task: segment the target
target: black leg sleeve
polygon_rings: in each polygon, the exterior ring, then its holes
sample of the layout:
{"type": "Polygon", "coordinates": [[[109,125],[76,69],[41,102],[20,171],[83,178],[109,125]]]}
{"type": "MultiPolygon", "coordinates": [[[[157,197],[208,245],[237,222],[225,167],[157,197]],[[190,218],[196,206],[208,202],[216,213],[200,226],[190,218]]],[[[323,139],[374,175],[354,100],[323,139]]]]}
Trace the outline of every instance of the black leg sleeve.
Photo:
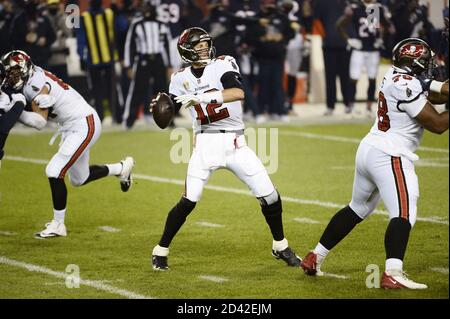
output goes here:
{"type": "Polygon", "coordinates": [[[407,246],[411,229],[411,225],[408,220],[398,217],[391,220],[387,228],[385,236],[385,241],[386,259],[395,258],[403,260],[407,246]]]}
{"type": "Polygon", "coordinates": [[[90,173],[88,179],[82,184],[85,185],[95,180],[108,176],[109,171],[107,167],[107,166],[92,165],[89,167],[90,173]]]}
{"type": "Polygon", "coordinates": [[[191,201],[184,197],[182,197],[180,201],[175,205],[169,213],[167,217],[164,232],[160,241],[159,244],[162,247],[168,247],[175,236],[186,220],[187,217],[195,207],[196,203],[191,201]]]}
{"type": "Polygon", "coordinates": [[[348,235],[355,226],[363,220],[348,206],[337,212],[330,221],[323,234],[320,240],[320,242],[326,249],[331,250],[335,246],[348,235]]]}
{"type": "Polygon", "coordinates": [[[267,205],[264,200],[265,199],[260,198],[262,212],[271,231],[274,240],[279,241],[284,240],[284,233],[282,219],[282,203],[279,195],[277,202],[267,205]]]}
{"type": "Polygon", "coordinates": [[[52,196],[53,206],[55,210],[62,210],[66,208],[67,198],[67,189],[65,184],[64,179],[56,178],[49,178],[50,185],[52,196]]]}

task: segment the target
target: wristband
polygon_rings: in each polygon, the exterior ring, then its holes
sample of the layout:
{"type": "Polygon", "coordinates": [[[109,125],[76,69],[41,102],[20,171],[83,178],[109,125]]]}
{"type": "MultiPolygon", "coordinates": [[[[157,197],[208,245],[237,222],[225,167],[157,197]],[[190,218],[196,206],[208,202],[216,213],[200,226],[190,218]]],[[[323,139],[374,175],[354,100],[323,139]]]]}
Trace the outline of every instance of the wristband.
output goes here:
{"type": "Polygon", "coordinates": [[[441,93],[442,88],[444,84],[445,83],[441,82],[433,80],[430,85],[430,91],[434,92],[441,93]]]}
{"type": "Polygon", "coordinates": [[[203,101],[206,103],[215,103],[220,104],[224,103],[223,99],[223,95],[221,91],[213,91],[215,92],[211,92],[205,93],[203,95],[205,100],[203,101]]]}

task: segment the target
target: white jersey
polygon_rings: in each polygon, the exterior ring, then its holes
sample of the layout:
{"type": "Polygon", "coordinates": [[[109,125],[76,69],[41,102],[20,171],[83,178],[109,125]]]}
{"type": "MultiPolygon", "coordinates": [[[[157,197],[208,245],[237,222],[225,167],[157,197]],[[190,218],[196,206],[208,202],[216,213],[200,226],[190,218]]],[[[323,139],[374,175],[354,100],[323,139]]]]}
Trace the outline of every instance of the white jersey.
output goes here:
{"type": "Polygon", "coordinates": [[[420,143],[423,133],[423,127],[417,122],[415,118],[422,110],[427,102],[428,91],[424,90],[422,83],[419,79],[401,72],[401,70],[391,67],[384,77],[379,94],[377,117],[373,126],[369,133],[362,141],[394,157],[404,156],[413,161],[418,160],[418,156],[414,153],[420,143]]]}
{"type": "MultiPolygon", "coordinates": [[[[184,68],[173,74],[170,82],[169,93],[178,96],[190,93],[193,94],[199,94],[212,91],[220,91],[224,90],[221,80],[222,76],[228,72],[232,72],[239,73],[239,68],[234,58],[230,56],[221,56],[211,61],[205,68],[201,77],[197,78],[192,72],[191,67],[184,68]]],[[[241,101],[236,101],[232,102],[219,104],[210,104],[202,103],[189,108],[192,119],[194,132],[208,129],[234,131],[244,129],[244,125],[242,113],[242,105],[241,101]]]]}
{"type": "Polygon", "coordinates": [[[56,102],[54,106],[49,109],[49,119],[57,122],[61,126],[69,126],[76,121],[94,113],[95,111],[76,90],[51,73],[35,65],[34,72],[25,85],[23,89],[23,93],[28,103],[31,103],[33,99],[37,96],[44,86],[47,86],[49,91],[49,95],[55,98],[56,102]]]}

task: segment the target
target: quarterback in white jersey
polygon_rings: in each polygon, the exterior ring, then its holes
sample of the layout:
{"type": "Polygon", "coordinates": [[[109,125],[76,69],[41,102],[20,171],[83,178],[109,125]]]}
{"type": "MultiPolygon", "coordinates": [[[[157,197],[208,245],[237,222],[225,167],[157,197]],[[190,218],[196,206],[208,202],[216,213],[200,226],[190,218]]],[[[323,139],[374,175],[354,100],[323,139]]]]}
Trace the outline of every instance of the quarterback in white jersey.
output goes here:
{"type": "Polygon", "coordinates": [[[23,111],[19,120],[27,125],[41,130],[46,124],[48,120],[55,121],[59,127],[58,133],[52,139],[51,144],[58,135],[62,135],[61,141],[58,151],[49,162],[46,167],[46,174],[49,180],[52,195],[54,214],[53,220],[46,224],[46,228],[35,235],[43,238],[67,235],[64,219],[66,211],[67,189],[64,181],[65,175],[69,173],[70,181],[74,186],[81,186],[98,179],[111,175],[119,177],[122,191],[126,192],[131,186],[131,171],[134,165],[134,158],[128,157],[119,163],[89,166],[89,151],[101,134],[101,122],[96,112],[84,99],[78,92],[53,74],[33,64],[30,57],[24,51],[14,50],[1,57],[6,71],[4,86],[5,91],[13,93],[23,93],[27,103],[31,107],[31,111],[23,111]]]}
{"type": "MultiPolygon", "coordinates": [[[[164,231],[160,241],[154,248],[152,254],[152,264],[154,270],[168,270],[169,245],[200,198],[204,187],[215,170],[223,168],[230,170],[242,180],[259,200],[262,211],[273,235],[272,253],[275,258],[284,260],[289,266],[299,266],[301,260],[289,247],[283,231],[281,198],[270,179],[264,166],[254,152],[246,145],[241,102],[244,98],[244,93],[241,87],[239,69],[234,58],[230,56],[214,57],[214,49],[210,35],[203,29],[195,27],[184,30],[178,41],[178,50],[182,59],[191,65],[172,75],[169,92],[177,108],[188,107],[192,116],[195,139],[194,151],[190,160],[185,185],[185,191],[181,199],[168,214],[164,231]]],[[[155,99],[151,106],[156,107],[155,99]]]]}
{"type": "Polygon", "coordinates": [[[409,38],[398,43],[393,50],[393,65],[385,75],[379,92],[377,118],[373,127],[360,144],[356,156],[355,174],[351,202],[332,218],[315,249],[306,256],[301,265],[305,272],[310,275],[321,274],[320,267],[329,251],[336,245],[359,223],[373,213],[381,199],[389,213],[390,221],[385,236],[386,268],[381,280],[381,287],[388,289],[399,288],[424,289],[428,286],[409,280],[403,271],[403,261],[410,232],[416,221],[419,186],[413,163],[419,158],[414,152],[418,148],[424,129],[440,134],[449,129],[449,117],[448,110],[438,114],[431,102],[448,100],[448,81],[444,83],[432,80],[428,75],[433,67],[434,54],[426,42],[415,38],[409,38]]]}

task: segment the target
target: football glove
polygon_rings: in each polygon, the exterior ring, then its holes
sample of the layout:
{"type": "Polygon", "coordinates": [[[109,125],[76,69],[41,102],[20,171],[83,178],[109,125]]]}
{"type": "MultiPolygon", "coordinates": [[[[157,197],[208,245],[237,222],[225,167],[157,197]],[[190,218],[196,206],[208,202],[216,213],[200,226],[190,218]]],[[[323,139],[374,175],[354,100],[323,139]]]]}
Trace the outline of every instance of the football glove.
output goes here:
{"type": "Polygon", "coordinates": [[[197,104],[204,103],[208,104],[211,103],[216,103],[220,104],[223,103],[223,96],[221,91],[213,91],[215,92],[211,92],[200,94],[189,94],[181,95],[175,98],[176,102],[182,104],[182,107],[188,108],[197,104]]]}
{"type": "Polygon", "coordinates": [[[48,94],[39,94],[34,100],[38,105],[40,109],[46,109],[52,107],[53,107],[56,102],[56,99],[48,94]]]}
{"type": "Polygon", "coordinates": [[[350,38],[347,40],[347,44],[353,49],[360,50],[362,49],[362,41],[358,39],[354,38],[350,38]]]}
{"type": "Polygon", "coordinates": [[[373,45],[374,45],[374,48],[379,49],[384,47],[384,43],[382,38],[377,38],[379,39],[376,39],[373,45]]]}

